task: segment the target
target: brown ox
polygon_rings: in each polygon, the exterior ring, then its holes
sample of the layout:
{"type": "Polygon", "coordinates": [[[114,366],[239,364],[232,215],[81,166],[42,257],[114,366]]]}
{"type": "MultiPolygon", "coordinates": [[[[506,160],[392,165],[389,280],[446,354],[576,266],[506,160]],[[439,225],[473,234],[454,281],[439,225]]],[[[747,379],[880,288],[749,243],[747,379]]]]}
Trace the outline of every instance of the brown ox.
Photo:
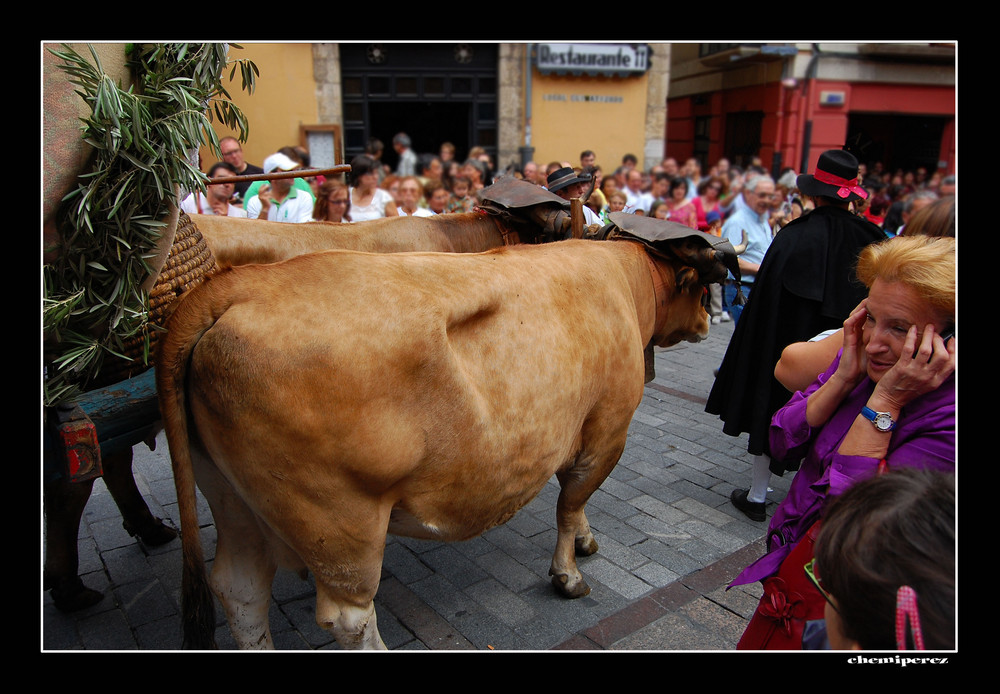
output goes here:
{"type": "MultiPolygon", "coordinates": [[[[538,186],[508,177],[481,191],[479,204],[487,213],[437,215],[431,218],[399,217],[347,224],[316,223],[292,224],[206,215],[190,215],[220,267],[275,262],[306,253],[337,248],[386,253],[406,251],[478,252],[518,242],[532,243],[564,237],[572,225],[571,205],[538,186]]],[[[68,483],[60,478],[45,486],[47,537],[44,587],[51,589],[58,608],[70,610],[88,606],[101,599],[101,593],[85,587],[79,577],[77,539],[81,514],[90,495],[91,484],[68,483]]],[[[176,534],[151,514],[132,477],[131,449],[104,456],[104,478],[124,516],[126,527],[149,545],[163,544],[176,534]]],[[[168,220],[157,267],[163,264],[174,237],[178,214],[176,209],[168,220]]],[[[55,205],[67,190],[57,187],[46,192],[45,219],[54,218],[55,205]]],[[[75,140],[62,137],[54,151],[70,152],[81,145],[78,134],[75,140]]],[[[65,117],[56,123],[63,126],[63,134],[72,133],[64,125],[76,120],[65,117]]],[[[193,251],[190,246],[184,245],[185,254],[193,251]]]]}
{"type": "MultiPolygon", "coordinates": [[[[212,252],[220,268],[250,264],[273,263],[307,253],[335,249],[388,253],[412,251],[428,251],[462,253],[480,252],[505,245],[504,235],[494,220],[479,212],[421,217],[401,216],[354,223],[311,222],[292,225],[286,223],[206,215],[190,215],[212,252]]],[[[507,242],[516,243],[519,239],[516,233],[508,234],[507,242]]]]}
{"type": "Polygon", "coordinates": [[[479,212],[435,215],[430,217],[397,217],[342,224],[319,222],[294,224],[205,215],[191,215],[221,268],[249,264],[272,263],[310,252],[339,249],[384,253],[427,251],[458,253],[480,252],[506,245],[561,239],[582,235],[582,212],[578,213],[579,228],[574,229],[572,207],[581,201],[568,202],[538,186],[514,178],[504,178],[479,192],[479,212]]]}
{"type": "Polygon", "coordinates": [[[230,268],[185,295],[169,323],[156,363],[159,398],[173,464],[182,526],[185,646],[213,647],[214,614],[197,529],[195,481],[209,500],[219,536],[210,585],[223,605],[233,635],[240,648],[273,648],[268,622],[270,587],[277,567],[312,571],[317,586],[316,619],[345,648],[383,648],[373,607],[387,533],[445,541],[465,540],[511,518],[556,474],[561,487],[557,508],[558,537],[550,571],[555,588],[571,598],[589,593],[573,553],[590,554],[598,549],[584,513],[585,503],[614,467],[624,448],[630,420],[642,397],[645,378],[644,347],[705,338],[710,324],[702,306],[703,284],[721,280],[726,270],[707,247],[679,257],[650,251],[636,241],[568,241],[552,244],[510,247],[480,254],[411,253],[391,255],[333,251],[297,257],[283,263],[230,268]]]}

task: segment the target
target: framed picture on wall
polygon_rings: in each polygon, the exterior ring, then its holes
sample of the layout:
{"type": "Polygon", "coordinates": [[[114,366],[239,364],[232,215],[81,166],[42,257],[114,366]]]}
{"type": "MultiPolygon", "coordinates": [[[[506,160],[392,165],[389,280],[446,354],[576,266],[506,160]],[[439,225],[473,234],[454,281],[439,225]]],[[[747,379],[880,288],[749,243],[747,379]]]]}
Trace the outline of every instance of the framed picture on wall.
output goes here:
{"type": "Polygon", "coordinates": [[[342,165],[346,163],[343,159],[343,145],[341,137],[341,126],[329,124],[327,125],[300,125],[300,144],[308,149],[310,157],[310,167],[318,169],[324,169],[342,165]]]}

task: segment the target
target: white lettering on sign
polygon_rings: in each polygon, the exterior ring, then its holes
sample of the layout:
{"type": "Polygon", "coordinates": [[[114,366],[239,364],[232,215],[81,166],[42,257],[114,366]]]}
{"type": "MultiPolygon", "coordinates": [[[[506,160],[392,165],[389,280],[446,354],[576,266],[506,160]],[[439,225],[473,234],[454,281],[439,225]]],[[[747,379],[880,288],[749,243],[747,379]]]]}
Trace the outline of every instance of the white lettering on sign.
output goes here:
{"type": "Polygon", "coordinates": [[[536,55],[536,63],[539,70],[580,70],[594,72],[645,72],[648,68],[648,47],[643,44],[636,45],[628,44],[544,44],[538,44],[536,55]]]}

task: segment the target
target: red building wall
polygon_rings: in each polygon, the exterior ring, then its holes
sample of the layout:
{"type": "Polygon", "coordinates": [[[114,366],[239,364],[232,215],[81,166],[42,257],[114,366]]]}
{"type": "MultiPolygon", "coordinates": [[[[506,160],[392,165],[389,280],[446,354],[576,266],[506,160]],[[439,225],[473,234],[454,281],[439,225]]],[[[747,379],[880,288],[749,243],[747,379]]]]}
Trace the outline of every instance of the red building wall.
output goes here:
{"type": "Polygon", "coordinates": [[[762,111],[759,154],[765,166],[771,168],[777,154],[781,165],[802,170],[803,158],[807,154],[806,169],[811,171],[823,150],[842,147],[847,137],[851,114],[952,116],[942,135],[939,160],[944,162],[946,173],[954,173],[956,92],[953,86],[904,85],[877,83],[857,83],[815,80],[787,88],[778,83],[668,100],[668,111],[666,139],[668,155],[682,161],[694,152],[694,120],[700,116],[711,116],[708,132],[710,140],[706,163],[710,166],[728,153],[724,152],[727,115],[745,112],[762,111]],[[840,105],[822,105],[820,101],[822,92],[841,92],[844,98],[840,105]]]}

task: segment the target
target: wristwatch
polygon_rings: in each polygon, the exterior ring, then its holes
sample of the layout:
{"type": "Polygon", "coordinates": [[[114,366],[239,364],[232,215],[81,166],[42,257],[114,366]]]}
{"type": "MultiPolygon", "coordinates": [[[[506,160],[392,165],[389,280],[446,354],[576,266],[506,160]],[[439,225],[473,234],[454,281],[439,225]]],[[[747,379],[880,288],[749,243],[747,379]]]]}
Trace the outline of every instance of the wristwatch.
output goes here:
{"type": "Polygon", "coordinates": [[[861,415],[873,423],[874,427],[881,432],[889,432],[895,427],[896,423],[892,418],[891,414],[887,412],[877,412],[866,406],[861,409],[861,415]]]}

